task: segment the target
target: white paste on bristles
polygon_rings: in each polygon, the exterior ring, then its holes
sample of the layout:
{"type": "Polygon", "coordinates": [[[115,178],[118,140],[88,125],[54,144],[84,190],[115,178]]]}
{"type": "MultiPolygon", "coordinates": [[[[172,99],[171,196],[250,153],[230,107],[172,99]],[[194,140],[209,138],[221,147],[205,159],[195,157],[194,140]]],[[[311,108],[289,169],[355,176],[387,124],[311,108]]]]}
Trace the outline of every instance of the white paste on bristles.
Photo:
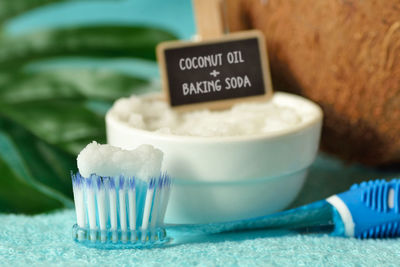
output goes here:
{"type": "Polygon", "coordinates": [[[95,142],[92,142],[85,147],[80,153],[77,158],[77,163],[80,174],[87,179],[91,174],[95,174],[99,176],[103,176],[118,177],[122,175],[126,177],[135,177],[146,180],[152,177],[157,177],[160,175],[161,165],[163,157],[163,153],[159,150],[150,145],[142,145],[133,150],[125,150],[109,145],[102,145],[95,142]]]}
{"type": "Polygon", "coordinates": [[[311,114],[303,107],[289,107],[282,104],[277,97],[273,97],[270,101],[260,102],[248,102],[237,104],[227,110],[217,111],[201,110],[179,113],[173,111],[166,102],[151,96],[147,96],[141,97],[133,96],[129,98],[122,98],[117,100],[110,111],[110,115],[114,118],[134,128],[166,134],[210,137],[213,136],[239,136],[263,134],[287,129],[302,123],[311,114]]]}

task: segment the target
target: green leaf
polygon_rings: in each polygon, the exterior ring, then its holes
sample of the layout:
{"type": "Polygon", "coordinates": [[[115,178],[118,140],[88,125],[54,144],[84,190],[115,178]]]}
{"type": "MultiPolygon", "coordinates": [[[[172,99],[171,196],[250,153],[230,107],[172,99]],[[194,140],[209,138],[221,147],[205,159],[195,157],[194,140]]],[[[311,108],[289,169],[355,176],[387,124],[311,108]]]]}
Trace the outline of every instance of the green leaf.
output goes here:
{"type": "Polygon", "coordinates": [[[71,180],[68,172],[76,169],[76,161],[75,156],[54,147],[39,139],[18,125],[2,118],[1,122],[2,127],[7,131],[7,134],[14,143],[13,147],[14,147],[25,161],[25,164],[28,169],[31,176],[36,177],[36,180],[62,193],[66,196],[72,196],[71,186],[71,180]]]}
{"type": "Polygon", "coordinates": [[[3,70],[17,66],[20,66],[31,61],[60,56],[79,56],[102,57],[112,58],[119,57],[131,57],[151,60],[155,60],[155,48],[157,44],[163,41],[175,39],[173,35],[165,31],[161,30],[143,27],[125,26],[87,26],[83,27],[48,30],[20,36],[4,38],[0,44],[0,66],[3,70]]]}
{"type": "Polygon", "coordinates": [[[73,156],[57,150],[30,134],[17,125],[9,121],[0,118],[0,196],[0,211],[32,213],[41,212],[63,207],[72,207],[72,201],[71,181],[65,168],[74,170],[75,160],[73,156]]]}
{"type": "Polygon", "coordinates": [[[61,202],[54,199],[43,194],[32,186],[21,180],[21,178],[16,175],[2,159],[0,159],[0,170],[1,174],[0,179],[0,212],[23,213],[31,214],[43,212],[63,207],[61,202]]]}
{"type": "Polygon", "coordinates": [[[34,73],[16,73],[12,74],[4,73],[0,74],[0,114],[17,123],[48,143],[56,146],[72,154],[76,154],[88,143],[94,140],[105,143],[105,134],[104,117],[106,110],[110,107],[113,100],[129,95],[146,84],[144,80],[139,79],[119,73],[102,70],[89,70],[72,69],[68,70],[58,70],[34,73]]]}
{"type": "MultiPolygon", "coordinates": [[[[82,70],[78,69],[58,70],[34,73],[0,73],[0,115],[9,119],[0,120],[4,135],[8,135],[13,142],[14,149],[24,160],[24,164],[12,165],[15,172],[28,170],[16,176],[10,170],[10,164],[1,167],[6,170],[7,179],[14,180],[21,176],[35,181],[34,185],[45,185],[37,187],[25,185],[24,190],[33,195],[44,194],[36,199],[56,199],[54,200],[45,200],[50,203],[42,208],[30,206],[25,210],[21,208],[17,199],[13,199],[13,195],[0,192],[0,211],[5,210],[1,207],[9,207],[9,211],[16,212],[38,212],[66,206],[71,206],[71,202],[64,200],[72,197],[71,182],[68,171],[76,169],[76,156],[79,151],[90,142],[94,140],[105,144],[104,112],[111,106],[112,100],[130,94],[147,83],[143,80],[113,72],[101,70],[82,70]]],[[[8,187],[12,190],[19,186],[23,187],[20,182],[7,183],[0,180],[0,185],[8,187]]]]}
{"type": "Polygon", "coordinates": [[[50,101],[43,100],[37,101],[16,103],[12,104],[0,103],[0,114],[11,120],[16,122],[24,127],[40,138],[51,144],[56,145],[76,155],[83,146],[83,144],[95,140],[101,142],[105,142],[105,133],[104,118],[88,109],[84,101],[77,99],[54,99],[50,101]]]}
{"type": "Polygon", "coordinates": [[[19,72],[10,74],[8,73],[0,73],[0,102],[11,104],[12,103],[21,103],[27,101],[47,100],[64,98],[103,100],[111,101],[131,94],[148,83],[144,80],[115,72],[103,70],[75,69],[70,69],[64,70],[60,69],[51,71],[28,73],[19,72]]]}
{"type": "Polygon", "coordinates": [[[115,99],[140,91],[146,85],[146,81],[110,71],[82,69],[54,69],[38,72],[22,72],[23,67],[32,61],[62,57],[76,56],[108,58],[129,57],[155,60],[155,46],[162,41],[174,39],[174,36],[164,31],[142,27],[122,26],[91,26],[66,29],[50,30],[14,37],[4,36],[0,41],[0,211],[35,213],[73,205],[72,200],[72,189],[69,171],[76,169],[76,156],[81,149],[94,140],[105,144],[105,113],[115,99]]]}

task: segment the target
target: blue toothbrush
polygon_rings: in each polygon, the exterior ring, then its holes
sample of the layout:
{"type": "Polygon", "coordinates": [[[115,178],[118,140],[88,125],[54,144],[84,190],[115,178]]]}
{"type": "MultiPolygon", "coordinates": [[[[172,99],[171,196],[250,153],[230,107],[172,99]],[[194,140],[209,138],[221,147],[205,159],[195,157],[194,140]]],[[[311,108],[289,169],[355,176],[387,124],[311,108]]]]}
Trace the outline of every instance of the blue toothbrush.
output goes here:
{"type": "Polygon", "coordinates": [[[192,225],[175,225],[165,226],[162,221],[164,216],[169,194],[171,181],[167,175],[163,175],[148,182],[139,181],[140,187],[134,188],[134,178],[127,179],[121,178],[117,184],[116,178],[92,176],[90,182],[78,174],[73,176],[73,184],[78,223],[73,228],[73,236],[74,240],[86,246],[107,249],[130,248],[149,248],[167,246],[185,243],[214,234],[236,231],[256,229],[283,229],[312,232],[327,232],[334,236],[356,237],[361,239],[372,238],[391,238],[400,236],[400,179],[395,179],[390,181],[380,180],[371,181],[353,185],[350,190],[298,208],[266,216],[229,222],[192,225]],[[128,199],[135,192],[135,201],[139,206],[132,207],[128,199]],[[109,197],[103,198],[96,195],[103,190],[105,195],[118,197],[109,197]],[[106,202],[99,205],[93,203],[100,199],[106,202]],[[102,216],[103,227],[98,226],[102,216]],[[130,186],[125,186],[120,180],[125,181],[130,186]],[[93,186],[95,180],[98,187],[93,186]],[[134,224],[134,228],[126,227],[134,224]],[[134,212],[135,216],[128,216],[134,212]]]}

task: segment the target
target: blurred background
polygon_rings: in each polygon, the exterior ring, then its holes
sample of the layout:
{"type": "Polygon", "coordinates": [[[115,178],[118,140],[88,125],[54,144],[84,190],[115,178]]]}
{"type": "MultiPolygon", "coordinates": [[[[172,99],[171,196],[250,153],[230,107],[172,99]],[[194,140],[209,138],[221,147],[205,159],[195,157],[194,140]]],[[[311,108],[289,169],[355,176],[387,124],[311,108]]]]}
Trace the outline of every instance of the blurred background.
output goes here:
{"type": "MultiPolygon", "coordinates": [[[[105,142],[104,114],[116,98],[131,95],[160,89],[156,86],[159,76],[154,50],[157,43],[174,39],[189,39],[195,31],[191,0],[106,0],[102,1],[54,0],[0,0],[0,194],[0,212],[33,214],[73,206],[69,170],[76,170],[76,155],[89,141],[105,142]]],[[[383,170],[359,165],[345,165],[339,160],[321,153],[312,168],[306,185],[295,205],[302,204],[345,189],[354,182],[377,177],[391,177],[398,174],[399,170],[387,169],[383,170]]]]}
{"type": "Polygon", "coordinates": [[[162,41],[180,38],[188,38],[195,32],[190,0],[151,1],[129,0],[81,1],[55,0],[0,0],[0,185],[0,212],[11,212],[32,214],[64,207],[72,207],[72,192],[69,170],[76,170],[76,154],[91,140],[105,143],[104,114],[116,98],[150,90],[152,81],[159,76],[154,51],[156,44],[162,41]]]}

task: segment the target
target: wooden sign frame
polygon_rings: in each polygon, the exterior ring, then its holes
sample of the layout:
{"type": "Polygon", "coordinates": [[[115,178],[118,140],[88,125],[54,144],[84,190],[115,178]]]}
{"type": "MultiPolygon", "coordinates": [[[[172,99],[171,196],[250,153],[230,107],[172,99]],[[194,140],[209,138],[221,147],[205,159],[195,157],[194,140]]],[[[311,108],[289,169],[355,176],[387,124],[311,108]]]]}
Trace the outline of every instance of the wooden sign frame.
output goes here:
{"type": "Polygon", "coordinates": [[[194,42],[171,41],[162,43],[157,46],[157,57],[161,75],[163,92],[166,100],[175,111],[186,111],[188,110],[205,108],[210,109],[226,109],[237,103],[247,101],[266,101],[272,97],[273,91],[268,60],[265,38],[261,32],[257,30],[252,30],[250,31],[240,32],[231,34],[223,35],[217,38],[194,42]],[[259,51],[264,91],[264,95],[256,95],[243,97],[196,103],[173,106],[171,104],[169,81],[165,56],[165,51],[169,49],[181,48],[213,44],[225,43],[231,41],[250,39],[257,38],[259,51]]]}

